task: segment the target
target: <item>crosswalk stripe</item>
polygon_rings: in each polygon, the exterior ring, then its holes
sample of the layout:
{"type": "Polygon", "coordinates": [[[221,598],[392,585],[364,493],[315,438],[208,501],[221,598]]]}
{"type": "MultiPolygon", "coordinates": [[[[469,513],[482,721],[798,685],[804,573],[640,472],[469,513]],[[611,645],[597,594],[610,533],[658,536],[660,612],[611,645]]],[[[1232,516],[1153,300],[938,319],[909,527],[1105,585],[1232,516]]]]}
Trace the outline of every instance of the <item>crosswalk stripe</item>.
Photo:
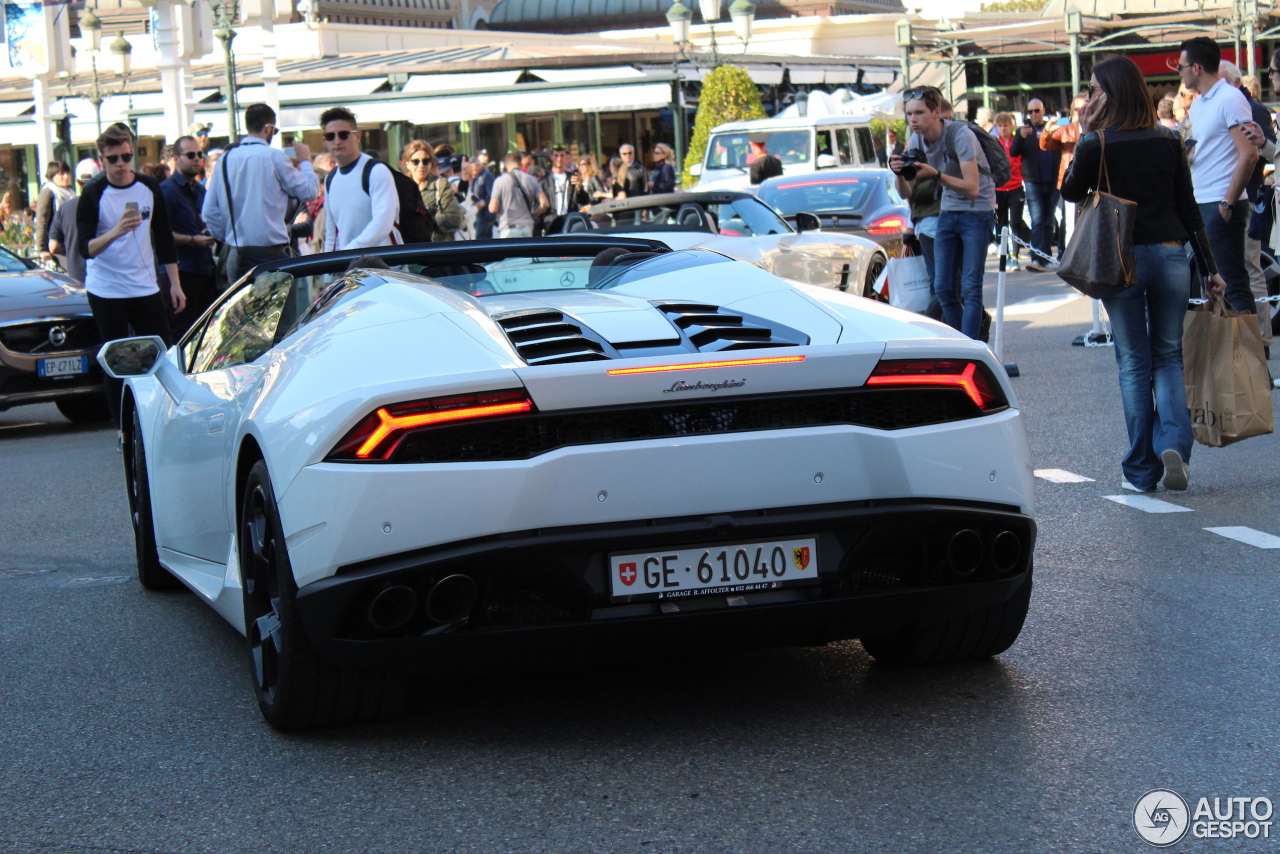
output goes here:
{"type": "Polygon", "coordinates": [[[1264,549],[1280,549],[1280,537],[1247,527],[1241,526],[1229,526],[1225,527],[1208,527],[1204,529],[1215,534],[1253,546],[1264,549]]]}
{"type": "Polygon", "coordinates": [[[1191,508],[1184,507],[1168,502],[1142,495],[1108,495],[1103,497],[1116,503],[1135,508],[1147,513],[1165,513],[1194,512],[1191,508]]]}
{"type": "Polygon", "coordinates": [[[1033,472],[1035,477],[1054,483],[1073,483],[1094,482],[1095,479],[1060,469],[1040,469],[1033,472]]]}

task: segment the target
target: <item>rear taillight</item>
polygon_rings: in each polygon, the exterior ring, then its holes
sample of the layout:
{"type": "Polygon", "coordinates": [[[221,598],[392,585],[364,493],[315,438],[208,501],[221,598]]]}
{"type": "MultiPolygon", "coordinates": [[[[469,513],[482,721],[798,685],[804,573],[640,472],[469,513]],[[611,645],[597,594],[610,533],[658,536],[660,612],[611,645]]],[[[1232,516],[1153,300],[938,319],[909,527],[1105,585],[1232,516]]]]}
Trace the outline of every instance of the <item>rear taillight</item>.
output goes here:
{"type": "Polygon", "coordinates": [[[400,440],[411,431],[454,422],[485,419],[531,412],[535,408],[524,389],[504,390],[435,398],[381,407],[357,424],[329,454],[328,460],[352,461],[383,460],[390,458],[400,440]]]}
{"type": "Polygon", "coordinates": [[[986,412],[997,410],[1008,405],[1003,393],[985,365],[976,361],[925,359],[911,360],[881,361],[866,381],[865,386],[908,388],[932,387],[953,388],[962,390],[978,408],[986,412]]]}
{"type": "Polygon", "coordinates": [[[906,225],[906,219],[898,215],[891,215],[879,219],[871,223],[867,228],[868,235],[888,235],[901,233],[905,231],[906,225]]]}

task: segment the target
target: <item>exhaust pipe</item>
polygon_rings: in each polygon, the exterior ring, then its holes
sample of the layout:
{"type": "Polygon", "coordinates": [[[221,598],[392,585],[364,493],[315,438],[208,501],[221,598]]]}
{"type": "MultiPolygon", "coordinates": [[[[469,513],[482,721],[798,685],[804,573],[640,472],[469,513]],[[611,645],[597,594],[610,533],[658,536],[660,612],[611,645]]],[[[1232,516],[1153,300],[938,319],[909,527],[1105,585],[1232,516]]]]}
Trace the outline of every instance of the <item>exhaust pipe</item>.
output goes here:
{"type": "Polygon", "coordinates": [[[947,555],[949,566],[953,573],[960,576],[968,576],[978,569],[981,564],[983,556],[983,544],[981,536],[975,531],[971,529],[965,529],[954,534],[948,546],[947,555]]]}
{"type": "Polygon", "coordinates": [[[418,604],[418,594],[410,587],[403,585],[394,585],[384,589],[374,596],[370,602],[366,612],[366,619],[372,627],[382,632],[391,632],[401,628],[411,620],[416,612],[418,604]]]}
{"type": "Polygon", "coordinates": [[[478,589],[474,580],[467,575],[455,574],[442,579],[428,592],[426,600],[426,612],[433,621],[444,624],[451,624],[467,618],[476,601],[478,589]]]}
{"type": "Polygon", "coordinates": [[[1020,538],[1013,531],[1004,531],[996,536],[992,544],[992,562],[999,573],[1006,574],[1014,570],[1020,561],[1022,549],[1020,538]]]}

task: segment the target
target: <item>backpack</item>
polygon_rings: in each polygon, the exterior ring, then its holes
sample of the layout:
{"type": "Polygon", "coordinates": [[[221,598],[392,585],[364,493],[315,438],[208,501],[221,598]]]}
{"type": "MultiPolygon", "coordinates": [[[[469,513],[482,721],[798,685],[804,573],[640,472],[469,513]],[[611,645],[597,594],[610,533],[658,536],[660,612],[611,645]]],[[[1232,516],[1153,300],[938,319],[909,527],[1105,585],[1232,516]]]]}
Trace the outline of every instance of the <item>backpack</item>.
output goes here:
{"type": "MultiPolygon", "coordinates": [[[[380,164],[386,166],[392,173],[398,198],[399,208],[396,225],[405,244],[422,243],[431,243],[435,227],[434,214],[425,209],[419,189],[415,181],[382,161],[371,158],[365,164],[362,175],[362,190],[369,195],[370,175],[374,166],[380,164]]],[[[329,192],[336,169],[326,176],[326,196],[329,192]]]]}
{"type": "Polygon", "coordinates": [[[985,155],[989,165],[988,173],[992,178],[995,188],[1000,188],[1012,179],[1012,167],[1008,154],[999,140],[988,133],[975,123],[962,120],[951,120],[944,131],[944,143],[947,160],[956,160],[953,142],[951,136],[953,127],[967,127],[972,131],[985,155]]]}

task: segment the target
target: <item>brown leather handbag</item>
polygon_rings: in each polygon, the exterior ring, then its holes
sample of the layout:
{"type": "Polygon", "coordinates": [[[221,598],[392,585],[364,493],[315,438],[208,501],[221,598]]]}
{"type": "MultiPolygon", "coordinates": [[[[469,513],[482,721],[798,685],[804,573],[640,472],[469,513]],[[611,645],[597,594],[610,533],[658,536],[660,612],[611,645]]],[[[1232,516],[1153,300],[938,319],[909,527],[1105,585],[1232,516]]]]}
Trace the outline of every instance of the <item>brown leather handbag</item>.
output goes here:
{"type": "Polygon", "coordinates": [[[1133,235],[1138,203],[1112,195],[1105,155],[1105,136],[1103,131],[1098,131],[1101,149],[1099,172],[1096,188],[1080,205],[1074,231],[1061,260],[1057,275],[1087,296],[1100,299],[1115,296],[1137,282],[1133,235]]]}

